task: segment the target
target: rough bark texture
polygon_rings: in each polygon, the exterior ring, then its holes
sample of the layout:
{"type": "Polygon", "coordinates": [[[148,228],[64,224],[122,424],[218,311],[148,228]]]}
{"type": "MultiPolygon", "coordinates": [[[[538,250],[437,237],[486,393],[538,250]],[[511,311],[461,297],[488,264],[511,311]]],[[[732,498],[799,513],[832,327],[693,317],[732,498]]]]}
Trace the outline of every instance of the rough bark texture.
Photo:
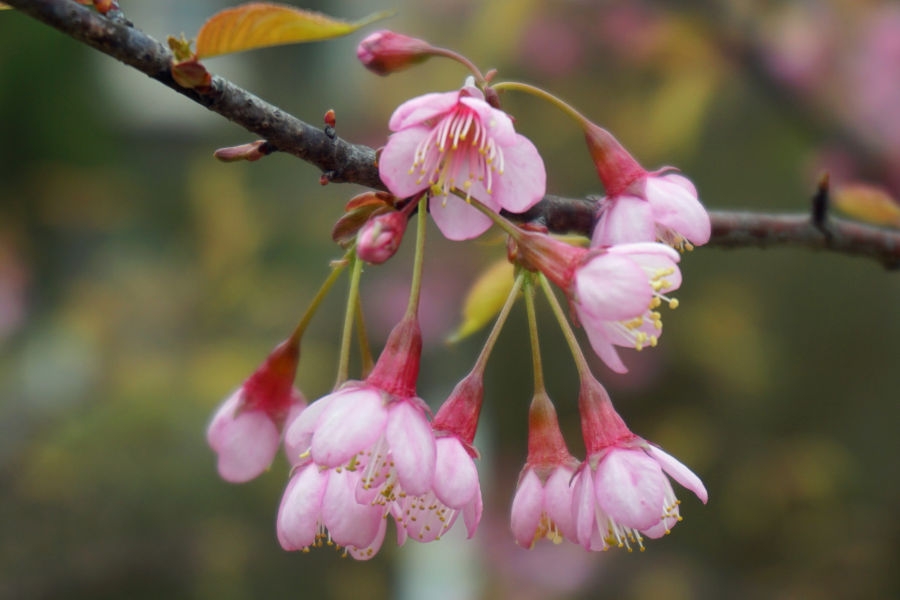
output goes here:
{"type": "MultiPolygon", "coordinates": [[[[291,154],[320,168],[326,179],[336,183],[354,183],[381,190],[386,189],[379,177],[374,149],[344,141],[329,126],[323,130],[308,124],[220,77],[213,75],[210,92],[203,94],[177,85],[171,74],[172,54],[163,44],[135,28],[119,14],[112,20],[70,0],[4,0],[8,5],[132,67],[266,140],[280,151],[291,154]]],[[[831,251],[872,258],[891,270],[900,268],[900,232],[829,218],[821,227],[815,225],[808,214],[776,215],[711,211],[712,237],[707,247],[728,248],[792,246],[831,251]]],[[[594,224],[594,199],[571,199],[548,195],[528,212],[518,215],[505,214],[518,221],[541,221],[552,232],[590,234],[594,224]]]]}

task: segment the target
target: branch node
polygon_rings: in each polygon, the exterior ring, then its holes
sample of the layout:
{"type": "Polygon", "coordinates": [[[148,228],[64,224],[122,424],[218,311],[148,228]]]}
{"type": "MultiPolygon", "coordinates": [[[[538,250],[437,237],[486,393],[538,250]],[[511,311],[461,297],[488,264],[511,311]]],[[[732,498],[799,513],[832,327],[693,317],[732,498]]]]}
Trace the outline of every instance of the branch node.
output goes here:
{"type": "Polygon", "coordinates": [[[828,212],[830,204],[830,179],[829,174],[826,170],[821,177],[817,186],[817,190],[812,199],[812,214],[811,216],[813,225],[830,241],[833,236],[832,232],[828,226],[828,212]]]}

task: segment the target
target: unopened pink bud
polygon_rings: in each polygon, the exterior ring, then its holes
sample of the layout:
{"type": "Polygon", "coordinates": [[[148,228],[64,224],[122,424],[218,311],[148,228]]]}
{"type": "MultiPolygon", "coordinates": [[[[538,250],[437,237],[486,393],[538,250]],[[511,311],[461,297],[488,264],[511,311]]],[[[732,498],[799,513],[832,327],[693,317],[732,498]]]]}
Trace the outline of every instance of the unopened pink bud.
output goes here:
{"type": "Polygon", "coordinates": [[[399,248],[408,223],[408,217],[402,212],[394,211],[376,217],[368,221],[358,234],[357,243],[357,254],[359,258],[371,264],[382,264],[392,257],[399,248]]]}
{"type": "Polygon", "coordinates": [[[434,48],[429,44],[423,41],[398,34],[387,30],[383,30],[374,33],[363,40],[357,48],[357,57],[367,69],[377,74],[384,76],[407,69],[426,60],[433,54],[434,48]]]}

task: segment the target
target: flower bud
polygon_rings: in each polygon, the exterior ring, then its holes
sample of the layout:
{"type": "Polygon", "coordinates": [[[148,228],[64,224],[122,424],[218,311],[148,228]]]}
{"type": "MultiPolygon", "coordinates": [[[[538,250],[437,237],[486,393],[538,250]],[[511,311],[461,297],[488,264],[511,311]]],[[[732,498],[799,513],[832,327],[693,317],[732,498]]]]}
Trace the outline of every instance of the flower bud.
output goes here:
{"type": "Polygon", "coordinates": [[[229,163],[245,160],[249,162],[254,162],[275,151],[274,147],[264,140],[258,140],[258,141],[234,147],[221,148],[214,153],[214,157],[222,162],[229,163]]]}
{"type": "Polygon", "coordinates": [[[359,258],[371,264],[382,264],[392,257],[398,250],[407,226],[408,218],[404,212],[394,211],[371,218],[359,232],[357,239],[357,254],[359,258]]]}
{"type": "Polygon", "coordinates": [[[374,33],[363,40],[357,48],[357,57],[367,69],[377,74],[384,76],[407,69],[426,60],[432,55],[434,48],[429,44],[423,41],[398,34],[387,30],[383,30],[374,33]]]}

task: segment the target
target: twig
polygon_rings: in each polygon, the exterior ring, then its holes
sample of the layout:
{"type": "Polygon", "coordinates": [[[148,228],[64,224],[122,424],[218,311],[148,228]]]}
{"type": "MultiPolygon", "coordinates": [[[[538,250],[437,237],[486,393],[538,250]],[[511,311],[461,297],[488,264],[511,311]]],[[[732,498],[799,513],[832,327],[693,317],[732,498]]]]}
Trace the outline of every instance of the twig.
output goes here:
{"type": "MultiPolygon", "coordinates": [[[[375,151],[363,145],[352,144],[302,121],[218,76],[213,76],[210,93],[204,94],[179,86],[171,76],[172,55],[164,45],[125,22],[114,22],[70,0],[4,0],[8,5],[134,68],[268,141],[274,147],[315,165],[327,175],[327,182],[354,183],[381,190],[386,189],[378,174],[375,151]]],[[[873,258],[889,269],[900,269],[900,232],[834,219],[820,222],[818,228],[809,214],[777,215],[712,211],[712,237],[707,247],[728,248],[792,246],[873,258]]],[[[563,198],[549,195],[522,215],[503,214],[518,221],[544,223],[552,232],[590,235],[594,222],[594,200],[563,198]]]]}

